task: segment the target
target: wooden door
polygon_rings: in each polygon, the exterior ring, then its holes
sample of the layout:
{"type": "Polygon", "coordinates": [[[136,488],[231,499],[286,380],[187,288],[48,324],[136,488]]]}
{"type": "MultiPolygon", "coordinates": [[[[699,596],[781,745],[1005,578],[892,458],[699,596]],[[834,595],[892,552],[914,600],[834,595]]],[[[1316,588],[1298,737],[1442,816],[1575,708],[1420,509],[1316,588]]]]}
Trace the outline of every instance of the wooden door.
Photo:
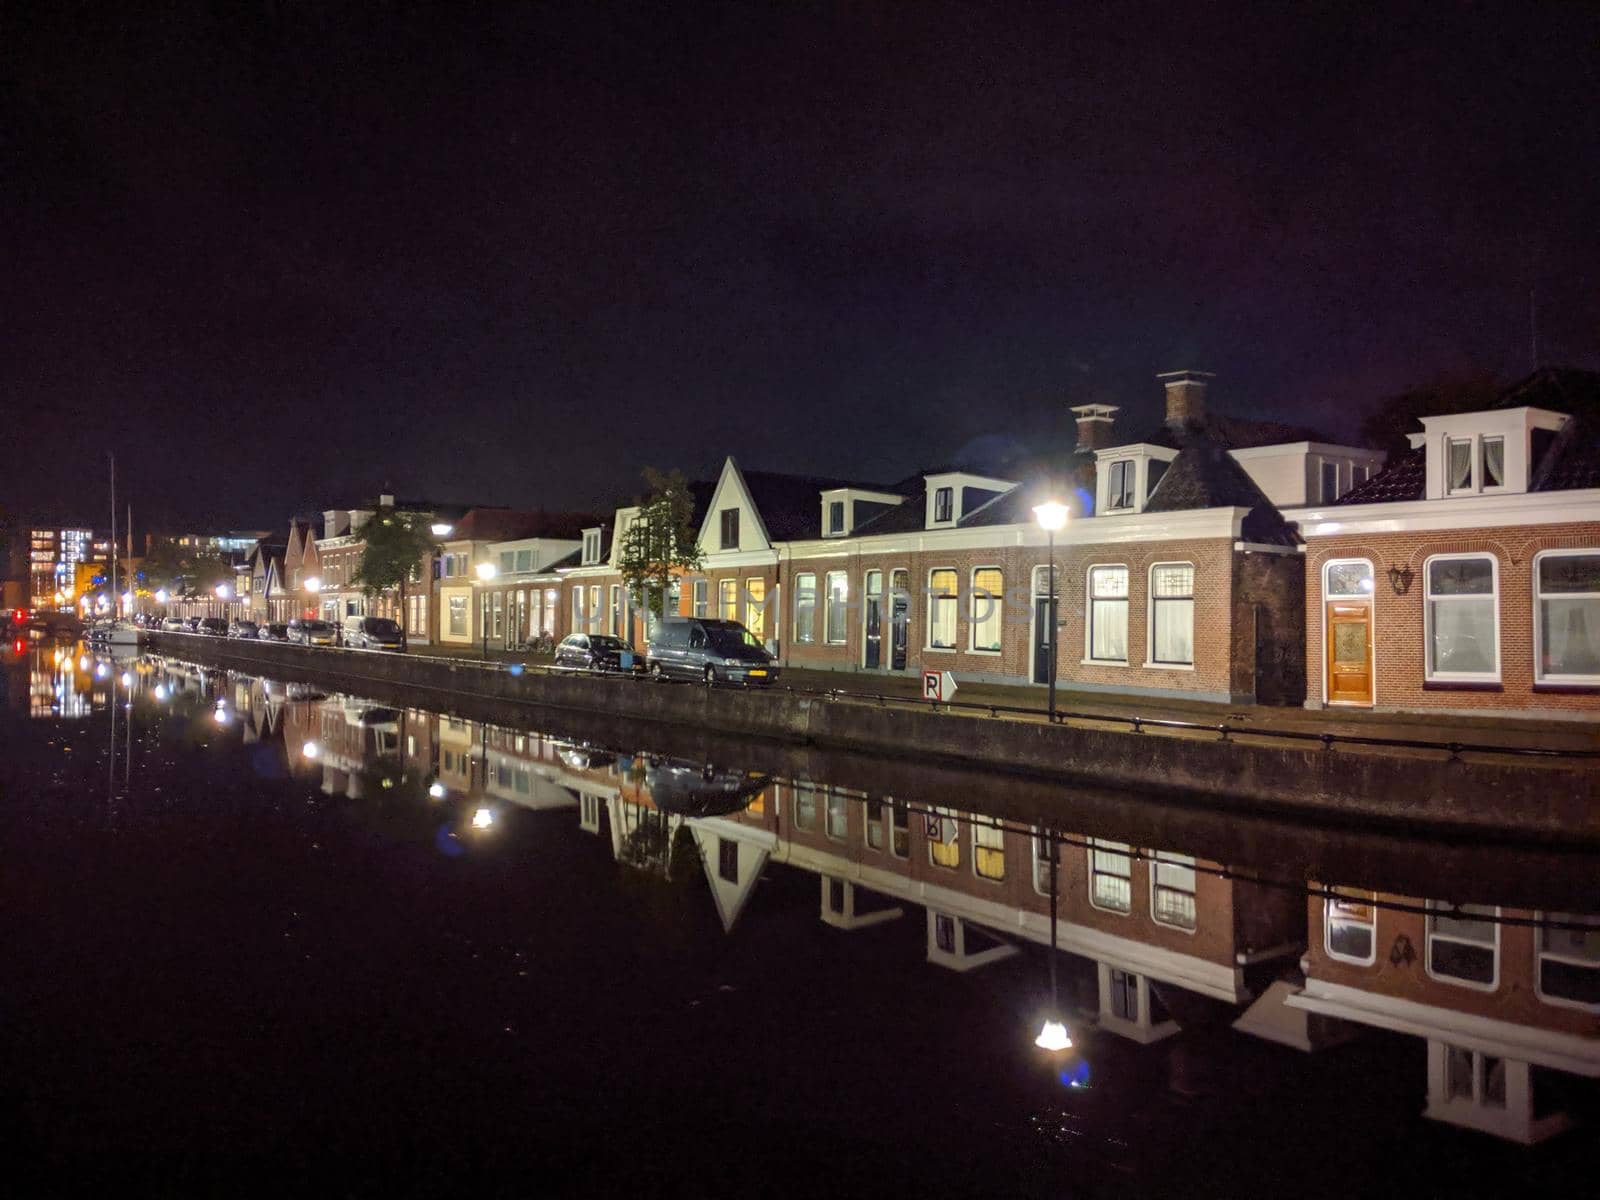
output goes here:
{"type": "Polygon", "coordinates": [[[1326,604],[1326,673],[1328,702],[1371,706],[1373,702],[1373,654],[1371,608],[1370,602],[1355,600],[1333,600],[1326,604]]]}

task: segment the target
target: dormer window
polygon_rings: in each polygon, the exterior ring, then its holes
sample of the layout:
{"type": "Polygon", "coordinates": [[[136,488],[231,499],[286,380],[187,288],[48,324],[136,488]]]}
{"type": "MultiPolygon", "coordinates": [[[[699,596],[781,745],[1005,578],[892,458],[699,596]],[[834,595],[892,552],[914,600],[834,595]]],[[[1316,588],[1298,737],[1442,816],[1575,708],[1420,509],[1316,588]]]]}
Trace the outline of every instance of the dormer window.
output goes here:
{"type": "Polygon", "coordinates": [[[1451,493],[1472,493],[1503,488],[1505,484],[1505,438],[1501,436],[1475,436],[1445,438],[1446,464],[1446,489],[1451,493]]]}
{"type": "Polygon", "coordinates": [[[582,561],[584,565],[590,565],[598,563],[600,559],[601,531],[597,530],[584,531],[582,561]]]}
{"type": "Polygon", "coordinates": [[[1134,507],[1136,490],[1136,463],[1132,460],[1120,460],[1110,464],[1107,500],[1107,510],[1115,510],[1134,507]]]}
{"type": "Polygon", "coordinates": [[[828,534],[841,534],[845,532],[845,510],[846,506],[844,501],[830,501],[828,508],[828,534]]]}
{"type": "Polygon", "coordinates": [[[953,520],[953,488],[948,486],[935,489],[934,501],[933,522],[938,523],[947,523],[953,520]]]}

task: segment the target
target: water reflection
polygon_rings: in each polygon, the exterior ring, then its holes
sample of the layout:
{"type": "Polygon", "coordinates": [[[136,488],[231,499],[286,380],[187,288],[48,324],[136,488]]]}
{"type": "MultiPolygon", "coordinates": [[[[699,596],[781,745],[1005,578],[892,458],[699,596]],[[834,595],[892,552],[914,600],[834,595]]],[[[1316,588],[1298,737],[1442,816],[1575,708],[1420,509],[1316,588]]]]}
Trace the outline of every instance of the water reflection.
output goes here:
{"type": "MultiPolygon", "coordinates": [[[[1525,1143],[1546,1140],[1593,1109],[1600,1066],[1600,929],[1591,874],[1570,882],[1562,908],[1529,906],[1512,861],[1497,904],[1480,876],[1443,898],[1415,894],[1407,877],[1325,880],[1308,861],[1267,863],[1246,830],[1191,843],[1181,814],[1136,814],[1067,825],[997,797],[980,777],[889,787],[867,767],[843,781],[582,736],[510,727],[144,655],[128,661],[41,649],[8,665],[9,695],[23,676],[29,717],[77,722],[131,704],[130,720],[193,743],[237,745],[259,778],[293,781],[392,838],[415,840],[451,858],[491,857],[526,831],[577,830],[605,848],[629,885],[707,897],[728,943],[751,938],[752,913],[792,909],[795,879],[804,879],[830,954],[849,955],[848,945],[910,935],[944,979],[1006,979],[1011,1033],[1019,1052],[1037,1059],[1065,1094],[1096,1092],[1137,1054],[1160,1054],[1174,1095],[1205,1091],[1207,1046],[1271,1045],[1280,1054],[1329,1055],[1362,1036],[1388,1036],[1419,1051],[1413,1084],[1426,1117],[1525,1143]],[[1043,1018],[1060,1019],[1071,1047],[1051,1056],[1032,1047],[1043,1018]]],[[[916,1004],[939,986],[919,979],[916,1004]]]]}

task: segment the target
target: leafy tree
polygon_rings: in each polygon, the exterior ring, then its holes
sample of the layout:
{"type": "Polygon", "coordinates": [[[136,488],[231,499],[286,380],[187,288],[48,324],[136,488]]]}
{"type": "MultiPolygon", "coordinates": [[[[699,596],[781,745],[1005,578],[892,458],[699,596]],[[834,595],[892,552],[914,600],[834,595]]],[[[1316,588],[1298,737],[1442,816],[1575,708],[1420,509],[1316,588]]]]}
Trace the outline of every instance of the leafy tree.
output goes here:
{"type": "Polygon", "coordinates": [[[635,603],[644,604],[655,617],[663,616],[666,595],[676,575],[700,571],[704,558],[698,543],[698,532],[693,526],[694,502],[683,476],[677,470],[664,474],[648,467],[643,475],[652,492],[622,536],[617,550],[621,574],[635,603]]]}
{"type": "Polygon", "coordinates": [[[1441,375],[1430,381],[1379,401],[1363,418],[1360,431],[1361,438],[1368,444],[1388,452],[1391,461],[1407,452],[1409,445],[1406,434],[1421,431],[1420,417],[1473,411],[1487,407],[1499,393],[1500,386],[1492,375],[1486,372],[1441,375]]]}
{"type": "Polygon", "coordinates": [[[232,583],[234,576],[233,566],[218,553],[182,547],[170,539],[158,539],[152,543],[139,568],[145,587],[154,590],[164,588],[175,591],[187,587],[200,591],[208,591],[222,583],[232,583]]]}
{"type": "Polygon", "coordinates": [[[362,528],[363,546],[353,580],[370,598],[398,586],[401,631],[403,642],[408,634],[407,625],[406,587],[413,570],[436,550],[437,543],[430,531],[430,518],[422,514],[386,511],[367,522],[362,528]]]}

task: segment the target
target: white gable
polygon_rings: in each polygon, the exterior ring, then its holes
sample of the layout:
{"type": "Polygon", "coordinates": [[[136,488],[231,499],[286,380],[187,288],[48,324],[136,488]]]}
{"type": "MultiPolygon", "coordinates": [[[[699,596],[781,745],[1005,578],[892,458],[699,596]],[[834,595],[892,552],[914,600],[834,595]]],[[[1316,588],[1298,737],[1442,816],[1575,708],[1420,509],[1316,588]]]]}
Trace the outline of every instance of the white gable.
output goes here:
{"type": "Polygon", "coordinates": [[[698,544],[703,554],[763,551],[770,549],[770,541],[759,513],[733,458],[729,457],[725,462],[699,533],[698,544]],[[723,545],[724,512],[737,512],[737,544],[723,545]]]}
{"type": "Polygon", "coordinates": [[[771,833],[724,819],[708,818],[689,822],[724,930],[730,932],[749,900],[776,840],[771,833]],[[737,850],[736,880],[726,880],[721,873],[721,842],[731,842],[737,850]]]}

